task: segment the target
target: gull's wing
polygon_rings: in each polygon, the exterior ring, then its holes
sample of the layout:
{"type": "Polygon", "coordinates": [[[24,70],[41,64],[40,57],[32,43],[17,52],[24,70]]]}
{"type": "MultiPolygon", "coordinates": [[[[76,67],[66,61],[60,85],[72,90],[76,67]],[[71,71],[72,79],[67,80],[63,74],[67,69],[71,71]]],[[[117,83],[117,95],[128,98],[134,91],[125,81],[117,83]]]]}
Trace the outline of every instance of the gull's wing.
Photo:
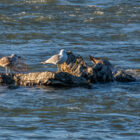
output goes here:
{"type": "Polygon", "coordinates": [[[60,55],[56,54],[58,55],[54,55],[47,60],[41,63],[44,64],[48,63],[57,64],[58,63],[60,59],[60,55]]]}

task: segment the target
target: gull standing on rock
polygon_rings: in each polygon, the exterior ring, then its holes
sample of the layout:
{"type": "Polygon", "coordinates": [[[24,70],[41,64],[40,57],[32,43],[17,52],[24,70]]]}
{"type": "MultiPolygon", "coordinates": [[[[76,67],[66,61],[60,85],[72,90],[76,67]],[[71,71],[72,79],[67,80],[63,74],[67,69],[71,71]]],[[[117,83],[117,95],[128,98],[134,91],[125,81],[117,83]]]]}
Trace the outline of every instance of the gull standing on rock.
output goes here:
{"type": "Polygon", "coordinates": [[[10,69],[16,70],[14,67],[18,62],[19,64],[18,60],[19,61],[21,57],[16,55],[17,54],[12,54],[11,56],[7,56],[0,58],[0,66],[5,68],[6,74],[10,73],[10,69]]]}
{"type": "Polygon", "coordinates": [[[67,54],[64,49],[61,49],[59,54],[54,55],[50,57],[50,58],[43,62],[40,63],[43,64],[47,64],[48,63],[57,65],[58,69],[59,68],[59,64],[62,64],[67,61],[68,56],[67,55],[67,54]]]}

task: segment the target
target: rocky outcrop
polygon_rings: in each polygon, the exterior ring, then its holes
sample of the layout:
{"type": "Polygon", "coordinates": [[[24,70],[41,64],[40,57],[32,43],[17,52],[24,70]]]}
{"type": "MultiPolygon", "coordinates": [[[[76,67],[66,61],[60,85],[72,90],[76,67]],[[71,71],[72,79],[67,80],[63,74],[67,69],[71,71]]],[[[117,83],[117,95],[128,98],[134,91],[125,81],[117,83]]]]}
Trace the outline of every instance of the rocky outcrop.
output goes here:
{"type": "MultiPolygon", "coordinates": [[[[25,73],[13,74],[9,74],[7,75],[2,73],[1,75],[0,73],[0,83],[3,84],[13,84],[23,86],[46,85],[44,86],[67,86],[71,87],[80,86],[89,86],[90,83],[103,83],[115,81],[124,82],[128,82],[135,81],[135,78],[121,70],[116,70],[115,74],[114,71],[110,63],[105,60],[100,59],[100,61],[96,61],[92,67],[87,65],[83,58],[80,56],[75,56],[73,53],[69,52],[68,53],[68,58],[66,63],[60,65],[61,72],[47,72],[49,71],[43,72],[37,72],[29,73],[23,74],[25,73]]],[[[97,59],[95,58],[94,58],[95,60],[97,59]]]]}
{"type": "Polygon", "coordinates": [[[93,56],[91,61],[95,64],[92,67],[88,66],[87,65],[83,58],[80,56],[75,56],[74,54],[70,53],[69,52],[67,62],[61,65],[61,71],[63,72],[67,72],[75,76],[82,77],[84,77],[88,82],[92,83],[96,83],[98,82],[103,83],[115,81],[124,82],[128,82],[135,81],[135,78],[130,75],[126,73],[122,70],[119,70],[115,69],[109,61],[98,58],[94,58],[93,59],[93,56]],[[94,62],[93,60],[94,59],[94,62]]]}
{"type": "Polygon", "coordinates": [[[82,77],[77,77],[65,72],[55,72],[57,73],[51,72],[34,72],[36,73],[20,74],[10,74],[6,75],[4,74],[0,74],[0,83],[3,84],[13,84],[23,86],[33,86],[37,85],[52,86],[67,86],[71,87],[80,86],[88,86],[89,82],[88,84],[87,80],[82,77]]]}

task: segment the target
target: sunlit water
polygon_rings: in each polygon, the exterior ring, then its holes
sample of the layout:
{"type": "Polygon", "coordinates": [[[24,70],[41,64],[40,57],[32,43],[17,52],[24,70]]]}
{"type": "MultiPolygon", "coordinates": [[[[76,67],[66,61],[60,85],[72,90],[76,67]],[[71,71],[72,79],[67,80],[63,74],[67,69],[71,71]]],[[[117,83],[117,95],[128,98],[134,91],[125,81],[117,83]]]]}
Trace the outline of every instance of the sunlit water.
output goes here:
{"type": "MultiPolygon", "coordinates": [[[[24,60],[29,66],[29,72],[50,70],[51,71],[55,71],[56,67],[51,65],[47,66],[42,65],[39,63],[52,55],[59,52],[60,49],[70,50],[76,54],[80,54],[86,61],[90,65],[92,65],[87,56],[91,55],[108,59],[113,64],[132,73],[138,80],[140,78],[140,74],[132,71],[135,69],[140,69],[140,2],[136,0],[131,1],[127,0],[113,0],[115,1],[107,0],[49,0],[0,0],[0,57],[14,53],[21,55],[24,60]]],[[[123,140],[125,139],[140,140],[140,84],[139,80],[137,82],[127,83],[119,83],[99,84],[93,85],[92,89],[78,88],[67,88],[37,87],[28,88],[20,87],[13,89],[6,86],[0,86],[0,139],[8,140],[33,139],[50,139],[89,140],[116,139],[123,140]]],[[[0,72],[4,72],[4,68],[0,68],[0,72]]]]}

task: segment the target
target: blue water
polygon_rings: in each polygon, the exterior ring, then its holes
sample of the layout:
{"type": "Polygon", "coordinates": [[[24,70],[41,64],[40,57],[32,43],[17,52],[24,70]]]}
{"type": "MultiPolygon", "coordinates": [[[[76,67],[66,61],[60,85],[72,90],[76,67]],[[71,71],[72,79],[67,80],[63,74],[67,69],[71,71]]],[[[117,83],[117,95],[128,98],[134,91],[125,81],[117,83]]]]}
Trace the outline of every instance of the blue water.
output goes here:
{"type": "MultiPolygon", "coordinates": [[[[140,72],[134,72],[135,69],[140,69],[140,22],[140,5],[138,0],[131,1],[127,0],[122,1],[118,0],[110,1],[112,0],[64,0],[66,1],[58,0],[6,0],[0,0],[0,57],[6,56],[15,53],[21,56],[24,62],[28,64],[30,72],[41,71],[56,71],[56,66],[49,65],[41,65],[40,62],[47,59],[52,55],[58,53],[60,49],[70,50],[75,54],[81,55],[89,65],[93,65],[89,60],[89,55],[108,59],[113,64],[118,67],[126,70],[130,72],[138,79],[140,79],[140,72]]],[[[137,82],[127,83],[119,83],[115,82],[106,84],[97,84],[93,85],[92,89],[78,88],[68,88],[38,87],[20,87],[13,89],[7,86],[0,86],[0,139],[5,140],[33,139],[34,140],[38,139],[85,140],[107,140],[114,139],[118,140],[131,139],[140,140],[140,84],[139,80],[137,82]]],[[[0,72],[5,72],[4,68],[0,68],[0,72]]]]}

